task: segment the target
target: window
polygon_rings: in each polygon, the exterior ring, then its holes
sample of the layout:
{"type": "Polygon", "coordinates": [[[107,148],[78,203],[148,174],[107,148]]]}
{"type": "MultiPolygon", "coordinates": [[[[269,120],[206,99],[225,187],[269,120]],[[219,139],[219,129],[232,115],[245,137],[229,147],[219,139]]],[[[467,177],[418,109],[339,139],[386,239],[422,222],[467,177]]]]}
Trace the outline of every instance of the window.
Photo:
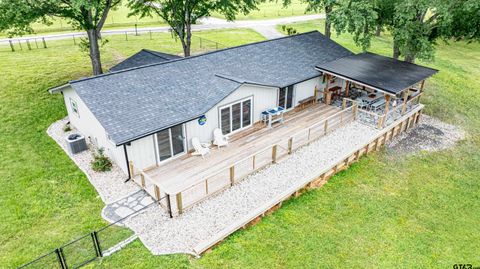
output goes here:
{"type": "Polygon", "coordinates": [[[220,108],[220,121],[221,129],[223,134],[228,134],[246,127],[250,126],[252,122],[252,99],[248,98],[231,104],[220,108]]]}
{"type": "Polygon", "coordinates": [[[77,104],[74,100],[70,98],[71,108],[74,113],[78,116],[79,116],[78,108],[77,104]]]}
{"type": "Polygon", "coordinates": [[[293,104],[293,100],[294,88],[292,84],[291,86],[280,88],[278,94],[278,106],[288,109],[292,108],[293,104]]]}
{"type": "Polygon", "coordinates": [[[184,125],[180,124],[156,133],[156,138],[158,154],[159,160],[160,162],[171,158],[172,157],[185,153],[186,150],[184,125]]]}

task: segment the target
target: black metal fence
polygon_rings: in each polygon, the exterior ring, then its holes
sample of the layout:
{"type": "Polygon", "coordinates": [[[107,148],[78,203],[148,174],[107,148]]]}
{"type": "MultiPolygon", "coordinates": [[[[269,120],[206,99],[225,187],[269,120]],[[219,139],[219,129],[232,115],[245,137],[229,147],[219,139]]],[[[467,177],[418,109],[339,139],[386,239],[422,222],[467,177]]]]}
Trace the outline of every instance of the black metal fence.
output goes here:
{"type": "MultiPolygon", "coordinates": [[[[75,46],[79,45],[82,39],[86,39],[86,33],[72,33],[70,34],[65,34],[53,35],[42,37],[29,37],[0,40],[0,52],[11,52],[28,51],[40,49],[56,48],[61,47],[75,46]]],[[[103,34],[104,39],[108,40],[109,43],[130,42],[140,42],[144,43],[153,40],[157,40],[165,38],[165,30],[157,30],[139,29],[135,28],[134,30],[122,31],[105,31],[103,34]]],[[[216,50],[227,47],[219,42],[213,41],[196,35],[192,35],[192,49],[201,50],[216,50]]],[[[174,40],[177,41],[177,40],[174,36],[174,40]]]]}
{"type": "Polygon", "coordinates": [[[159,205],[162,199],[167,199],[168,195],[157,201],[151,203],[121,219],[102,228],[80,237],[46,254],[39,257],[34,260],[17,268],[34,269],[68,269],[79,268],[102,257],[110,255],[120,249],[122,245],[130,242],[130,239],[134,240],[134,232],[121,226],[124,221],[133,216],[140,213],[153,205],[159,205]]]}

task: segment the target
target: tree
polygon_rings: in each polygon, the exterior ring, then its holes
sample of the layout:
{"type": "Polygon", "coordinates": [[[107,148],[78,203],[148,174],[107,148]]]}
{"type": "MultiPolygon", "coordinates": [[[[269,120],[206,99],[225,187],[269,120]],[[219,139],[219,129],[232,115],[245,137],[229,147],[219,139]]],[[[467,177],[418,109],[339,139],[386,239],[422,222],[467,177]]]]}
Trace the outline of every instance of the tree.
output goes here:
{"type": "Polygon", "coordinates": [[[74,28],[86,31],[88,39],[88,48],[94,76],[103,73],[101,61],[99,41],[100,37],[100,32],[104,24],[110,10],[119,4],[121,0],[0,0],[0,31],[9,31],[10,36],[15,35],[21,35],[34,32],[30,25],[35,22],[41,22],[49,25],[51,16],[66,19],[71,23],[74,28]]]}
{"type": "MultiPolygon", "coordinates": [[[[447,42],[452,39],[456,40],[475,41],[480,41],[480,1],[476,0],[399,0],[394,3],[393,21],[388,22],[393,38],[393,57],[397,58],[402,55],[405,61],[414,62],[417,58],[425,60],[432,60],[435,50],[435,46],[438,40],[443,40],[447,42]]],[[[370,23],[366,23],[367,19],[362,17],[373,12],[377,20],[378,14],[370,0],[342,0],[333,14],[337,32],[348,32],[352,34],[356,44],[365,49],[371,45],[369,41],[373,33],[370,28],[370,23]],[[356,16],[357,13],[363,13],[362,16],[356,16]]]]}
{"type": "Polygon", "coordinates": [[[262,0],[220,0],[216,1],[212,0],[129,0],[129,6],[133,11],[128,15],[140,15],[140,17],[151,16],[155,14],[162,18],[171,28],[173,32],[181,41],[185,57],[190,56],[191,50],[191,38],[192,34],[191,29],[192,25],[196,23],[199,18],[209,16],[212,12],[216,11],[226,16],[229,21],[235,19],[236,14],[240,12],[247,13],[251,10],[256,8],[257,4],[262,0]]]}
{"type": "MultiPolygon", "coordinates": [[[[329,39],[331,36],[331,25],[332,27],[331,15],[337,3],[337,0],[303,0],[307,5],[306,12],[324,12],[325,16],[325,22],[324,35],[328,37],[329,39]]],[[[291,0],[283,0],[283,6],[286,7],[291,4],[291,0]]]]}
{"type": "Polygon", "coordinates": [[[382,29],[386,27],[389,28],[393,23],[393,19],[395,11],[395,3],[399,0],[375,0],[374,6],[374,10],[377,14],[377,22],[375,35],[380,37],[382,29]]]}
{"type": "Polygon", "coordinates": [[[332,20],[335,29],[338,35],[344,32],[347,32],[353,35],[353,39],[356,45],[362,48],[364,51],[370,47],[372,37],[374,35],[377,23],[377,14],[374,9],[374,4],[372,1],[364,0],[345,0],[337,2],[337,8],[332,13],[332,20]]]}

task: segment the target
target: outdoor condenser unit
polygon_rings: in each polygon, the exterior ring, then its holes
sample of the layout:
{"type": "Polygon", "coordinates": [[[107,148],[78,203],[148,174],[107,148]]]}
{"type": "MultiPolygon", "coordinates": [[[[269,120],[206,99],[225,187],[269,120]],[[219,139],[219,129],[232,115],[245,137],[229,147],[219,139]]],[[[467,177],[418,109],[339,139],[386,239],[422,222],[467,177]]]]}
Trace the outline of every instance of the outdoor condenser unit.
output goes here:
{"type": "Polygon", "coordinates": [[[67,147],[70,154],[74,154],[87,150],[87,146],[86,141],[84,136],[80,134],[70,134],[66,139],[67,143],[67,147]]]}

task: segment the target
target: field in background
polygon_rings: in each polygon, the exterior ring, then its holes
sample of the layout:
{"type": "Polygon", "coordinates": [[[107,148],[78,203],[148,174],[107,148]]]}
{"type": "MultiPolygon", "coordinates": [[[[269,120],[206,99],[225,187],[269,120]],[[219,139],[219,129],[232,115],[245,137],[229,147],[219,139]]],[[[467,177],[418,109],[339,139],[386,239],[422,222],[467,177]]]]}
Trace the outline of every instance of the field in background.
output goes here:
{"type": "MultiPolygon", "coordinates": [[[[92,264],[86,268],[310,268],[318,267],[341,268],[357,267],[388,268],[451,268],[456,263],[470,263],[479,266],[480,240],[480,184],[477,171],[480,166],[480,89],[480,45],[461,43],[440,44],[435,61],[426,65],[440,69],[440,73],[427,83],[424,101],[427,112],[451,123],[459,124],[469,132],[469,138],[450,150],[434,153],[422,153],[412,156],[398,156],[385,151],[369,156],[333,178],[323,188],[309,192],[284,204],[280,210],[264,218],[259,224],[234,234],[199,260],[183,255],[154,256],[137,240],[116,254],[92,264]]],[[[51,96],[46,92],[46,88],[90,74],[90,66],[86,56],[70,45],[64,48],[29,51],[0,53],[0,70],[5,78],[0,81],[0,145],[0,178],[2,186],[0,218],[5,221],[0,223],[0,264],[10,267],[29,260],[77,236],[96,228],[104,223],[100,216],[102,203],[85,177],[56,144],[46,135],[45,130],[52,122],[67,115],[60,96],[51,96]]],[[[162,41],[144,39],[140,42],[112,40],[104,50],[103,57],[107,67],[144,47],[179,54],[181,45],[170,40],[167,33],[162,41]]],[[[263,39],[260,35],[248,30],[228,30],[215,32],[198,32],[197,35],[228,45],[251,42],[263,39]]],[[[391,55],[391,37],[383,36],[374,40],[371,51],[386,55],[391,55]]],[[[317,29],[323,30],[323,21],[293,24],[297,30],[306,31],[317,29]]],[[[350,36],[333,37],[339,43],[357,52],[350,36]]]]}
{"type": "MultiPolygon", "coordinates": [[[[144,27],[166,26],[167,25],[159,16],[141,18],[138,16],[127,16],[131,12],[124,1],[123,5],[110,12],[105,23],[103,30],[107,30],[119,28],[133,28],[137,24],[139,28],[144,27]]],[[[291,5],[285,8],[283,7],[281,2],[267,2],[259,5],[258,10],[253,11],[248,14],[239,14],[236,19],[238,20],[257,19],[268,19],[280,17],[297,16],[313,13],[304,13],[307,5],[299,0],[293,0],[291,5]]],[[[67,20],[55,18],[51,20],[52,24],[47,26],[40,23],[34,23],[33,28],[37,34],[47,34],[67,32],[78,31],[73,29],[67,20]]],[[[219,18],[224,18],[224,16],[218,13],[213,13],[212,16],[219,18]]],[[[5,34],[0,33],[0,38],[5,37],[5,34]]]]}

